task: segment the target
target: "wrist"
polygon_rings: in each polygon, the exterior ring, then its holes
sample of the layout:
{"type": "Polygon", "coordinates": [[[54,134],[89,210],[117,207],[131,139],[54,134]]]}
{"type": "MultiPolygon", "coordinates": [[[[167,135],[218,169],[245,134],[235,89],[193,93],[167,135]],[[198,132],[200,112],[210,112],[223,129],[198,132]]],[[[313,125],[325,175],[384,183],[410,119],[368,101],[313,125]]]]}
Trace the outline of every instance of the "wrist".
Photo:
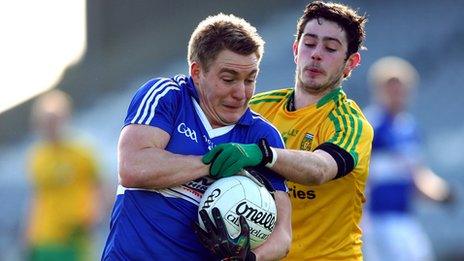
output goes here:
{"type": "Polygon", "coordinates": [[[277,153],[275,149],[271,147],[270,148],[270,149],[272,153],[271,152],[272,156],[272,160],[269,163],[265,164],[266,167],[271,168],[273,167],[277,160],[277,153]]]}
{"type": "Polygon", "coordinates": [[[277,159],[277,154],[274,148],[271,148],[269,144],[266,139],[262,138],[261,138],[258,143],[258,146],[261,151],[263,157],[261,162],[260,165],[267,166],[265,167],[271,168],[275,163],[277,159]]]}

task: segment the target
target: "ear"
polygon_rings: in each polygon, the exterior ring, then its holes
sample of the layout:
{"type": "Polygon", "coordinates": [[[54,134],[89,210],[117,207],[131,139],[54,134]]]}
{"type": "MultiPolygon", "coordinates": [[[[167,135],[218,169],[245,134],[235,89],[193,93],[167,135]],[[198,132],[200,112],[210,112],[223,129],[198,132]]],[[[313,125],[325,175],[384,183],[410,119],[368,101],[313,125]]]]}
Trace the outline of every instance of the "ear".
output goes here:
{"type": "Polygon", "coordinates": [[[298,43],[299,43],[298,41],[294,41],[293,46],[292,46],[294,58],[294,62],[297,63],[298,49],[298,43]]]}
{"type": "Polygon", "coordinates": [[[360,65],[361,60],[361,56],[359,52],[356,52],[349,57],[347,61],[343,72],[345,77],[349,76],[352,70],[356,68],[359,64],[360,65]]]}
{"type": "Polygon", "coordinates": [[[196,85],[198,86],[198,84],[200,77],[201,71],[201,67],[199,63],[195,61],[190,64],[189,72],[192,77],[193,80],[196,85]]]}

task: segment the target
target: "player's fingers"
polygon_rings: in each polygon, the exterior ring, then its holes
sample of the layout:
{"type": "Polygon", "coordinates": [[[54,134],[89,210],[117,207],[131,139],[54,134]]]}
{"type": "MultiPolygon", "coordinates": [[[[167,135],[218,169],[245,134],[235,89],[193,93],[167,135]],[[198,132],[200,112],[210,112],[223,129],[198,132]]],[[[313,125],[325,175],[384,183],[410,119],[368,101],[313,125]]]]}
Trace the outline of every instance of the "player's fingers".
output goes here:
{"type": "Polygon", "coordinates": [[[193,230],[194,232],[198,237],[203,244],[207,243],[209,240],[209,236],[207,232],[201,228],[201,227],[198,223],[194,222],[192,225],[193,230]]]}
{"type": "Polygon", "coordinates": [[[243,167],[243,165],[240,160],[238,160],[234,162],[232,162],[232,159],[229,159],[228,163],[223,165],[222,169],[220,171],[222,177],[228,177],[236,174],[240,172],[240,171],[243,167]]]}
{"type": "Polygon", "coordinates": [[[249,238],[250,234],[250,229],[248,224],[244,216],[242,214],[239,219],[241,230],[240,237],[245,237],[249,238]]]}
{"type": "Polygon", "coordinates": [[[215,222],[218,233],[223,240],[227,239],[228,238],[228,234],[227,229],[225,225],[224,221],[221,215],[220,210],[216,207],[215,206],[212,210],[212,215],[215,222]]]}
{"type": "Polygon", "coordinates": [[[207,233],[213,233],[215,234],[217,230],[216,231],[216,227],[213,223],[208,214],[206,210],[202,209],[199,213],[205,227],[207,233]]]}
{"type": "Polygon", "coordinates": [[[205,164],[209,164],[214,161],[214,160],[217,156],[222,150],[222,146],[220,145],[218,145],[211,150],[202,157],[202,162],[205,164]]]}
{"type": "Polygon", "coordinates": [[[192,225],[192,227],[195,233],[203,234],[207,232],[196,222],[193,222],[192,225]]]}
{"type": "Polygon", "coordinates": [[[213,176],[217,176],[224,177],[223,172],[227,167],[233,163],[233,157],[232,159],[233,151],[227,149],[223,149],[220,154],[217,155],[210,168],[210,172],[211,172],[213,176]]]}

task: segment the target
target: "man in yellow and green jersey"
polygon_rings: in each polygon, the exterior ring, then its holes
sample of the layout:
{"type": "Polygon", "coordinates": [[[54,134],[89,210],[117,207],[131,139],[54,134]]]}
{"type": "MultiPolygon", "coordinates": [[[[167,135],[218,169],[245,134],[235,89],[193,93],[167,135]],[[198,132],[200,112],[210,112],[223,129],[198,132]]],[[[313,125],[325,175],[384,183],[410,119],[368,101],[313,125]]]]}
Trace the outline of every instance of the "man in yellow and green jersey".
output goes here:
{"type": "Polygon", "coordinates": [[[364,200],[364,190],[367,177],[373,136],[373,130],[354,101],[347,99],[345,92],[341,89],[341,84],[359,64],[361,59],[360,51],[365,36],[364,27],[366,19],[345,5],[315,1],[307,5],[302,16],[298,21],[296,38],[293,46],[294,60],[296,64],[295,87],[258,94],[250,101],[251,108],[273,123],[281,133],[286,145],[286,149],[271,148],[263,138],[258,144],[241,144],[233,143],[225,144],[206,155],[208,159],[213,158],[211,171],[218,171],[221,177],[236,173],[242,167],[266,166],[288,179],[289,195],[293,205],[292,220],[293,241],[287,260],[362,260],[360,222],[364,200]]]}
{"type": "MultiPolygon", "coordinates": [[[[273,123],[282,134],[287,149],[292,149],[306,151],[313,151],[317,148],[331,152],[341,154],[339,160],[352,159],[345,167],[353,170],[347,175],[343,176],[342,171],[336,179],[319,185],[313,184],[308,185],[292,181],[288,181],[289,194],[292,202],[292,210],[293,243],[288,258],[294,260],[302,260],[310,257],[319,258],[347,258],[359,256],[361,252],[361,233],[359,225],[364,197],[364,191],[371,149],[372,129],[355,103],[347,99],[345,94],[341,88],[336,88],[326,95],[315,104],[296,110],[289,110],[288,106],[293,102],[294,89],[285,89],[268,92],[255,96],[251,102],[251,108],[259,113],[273,123]],[[326,146],[333,146],[334,150],[323,148],[326,146]],[[350,156],[342,155],[347,152],[350,156]]],[[[294,159],[295,165],[297,160],[306,160],[303,158],[294,159]]]]}
{"type": "Polygon", "coordinates": [[[92,260],[91,249],[91,231],[98,220],[99,206],[99,182],[97,162],[92,150],[81,142],[65,135],[66,123],[71,114],[71,100],[66,94],[58,90],[52,90],[38,98],[34,104],[32,117],[41,139],[34,144],[30,150],[27,163],[32,187],[34,191],[28,215],[29,222],[26,233],[27,239],[28,255],[27,260],[92,260]]]}
{"type": "MultiPolygon", "coordinates": [[[[95,188],[98,180],[94,159],[86,148],[80,144],[69,142],[63,142],[59,144],[47,143],[37,144],[30,155],[30,165],[31,177],[35,190],[35,196],[33,200],[28,238],[33,256],[61,257],[68,260],[84,260],[79,258],[86,250],[90,234],[90,230],[95,221],[95,207],[96,199],[95,188]]],[[[36,261],[42,258],[31,258],[36,261]]]]}

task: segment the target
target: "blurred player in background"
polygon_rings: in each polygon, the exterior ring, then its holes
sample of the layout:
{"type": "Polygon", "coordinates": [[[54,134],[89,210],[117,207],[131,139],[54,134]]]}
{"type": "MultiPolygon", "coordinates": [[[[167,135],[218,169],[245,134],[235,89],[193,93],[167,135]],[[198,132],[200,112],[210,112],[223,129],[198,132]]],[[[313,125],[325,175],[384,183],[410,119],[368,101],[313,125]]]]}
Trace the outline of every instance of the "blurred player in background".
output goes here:
{"type": "Polygon", "coordinates": [[[33,105],[32,112],[32,118],[34,126],[38,131],[40,139],[32,148],[29,155],[28,164],[33,190],[33,196],[30,203],[29,222],[26,238],[29,249],[29,260],[92,260],[90,238],[92,229],[99,217],[99,181],[97,165],[93,152],[88,146],[77,140],[73,133],[69,133],[68,122],[72,113],[72,105],[69,96],[60,90],[53,90],[40,96],[33,105]]]}
{"type": "Polygon", "coordinates": [[[421,261],[434,259],[431,244],[412,212],[413,194],[418,191],[428,198],[438,202],[450,202],[452,194],[447,183],[425,165],[422,158],[420,138],[414,117],[407,110],[410,103],[411,95],[417,85],[419,78],[417,71],[410,63],[398,57],[383,57],[375,62],[369,70],[368,77],[373,93],[373,104],[366,109],[366,115],[374,128],[374,135],[370,174],[368,182],[368,202],[366,206],[367,212],[363,223],[365,232],[365,246],[366,260],[414,260],[421,261]]]}
{"type": "Polygon", "coordinates": [[[261,114],[277,127],[283,136],[287,149],[268,148],[263,155],[256,144],[226,144],[219,150],[206,155],[207,162],[211,159],[213,168],[222,169],[228,172],[237,172],[241,167],[252,166],[257,161],[252,159],[271,158],[274,165],[269,167],[289,180],[288,184],[292,207],[293,242],[287,260],[362,260],[360,220],[364,200],[364,191],[368,171],[373,133],[372,128],[355,102],[348,99],[341,86],[343,82],[360,63],[361,57],[359,52],[362,47],[365,35],[364,28],[365,18],[352,9],[345,5],[315,1],[306,6],[304,13],[298,22],[296,36],[293,46],[294,60],[296,64],[295,87],[277,90],[255,95],[250,103],[251,108],[261,114]]]}
{"type": "MultiPolygon", "coordinates": [[[[258,142],[260,138],[266,138],[274,146],[283,147],[283,141],[277,130],[263,119],[249,110],[248,101],[253,95],[264,43],[254,27],[244,20],[232,15],[219,14],[205,19],[197,27],[191,36],[188,48],[189,76],[177,75],[171,78],[158,78],[150,80],[136,92],[129,107],[120,136],[118,150],[119,175],[120,183],[111,219],[110,232],[101,259],[108,260],[271,260],[279,259],[286,255],[291,241],[290,212],[291,208],[284,181],[282,177],[263,167],[263,173],[276,188],[277,223],[274,231],[264,244],[250,252],[249,232],[234,239],[226,237],[214,241],[212,233],[209,246],[194,233],[193,226],[198,220],[198,207],[201,196],[214,180],[223,176],[210,173],[210,166],[202,163],[201,156],[219,144],[232,141],[250,143],[258,142]]],[[[227,231],[221,230],[218,234],[227,235],[227,231]]]]}

